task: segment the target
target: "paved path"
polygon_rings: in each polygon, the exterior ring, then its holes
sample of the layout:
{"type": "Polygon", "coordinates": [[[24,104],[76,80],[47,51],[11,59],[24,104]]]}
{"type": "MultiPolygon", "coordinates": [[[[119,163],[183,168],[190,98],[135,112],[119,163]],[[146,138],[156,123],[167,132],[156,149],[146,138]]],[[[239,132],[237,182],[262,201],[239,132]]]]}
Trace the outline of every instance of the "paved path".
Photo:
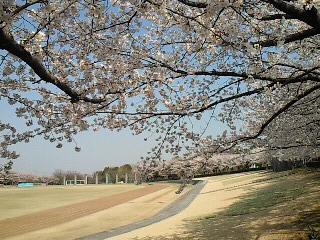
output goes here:
{"type": "Polygon", "coordinates": [[[168,187],[168,185],[162,184],[156,184],[154,185],[148,186],[137,189],[108,196],[92,200],[87,201],[65,206],[25,215],[2,220],[0,220],[0,239],[4,239],[13,236],[45,228],[64,223],[89,215],[106,209],[132,200],[168,187]]]}
{"type": "Polygon", "coordinates": [[[175,215],[179,213],[190,205],[191,203],[200,192],[208,181],[201,181],[194,187],[175,201],[162,210],[157,214],[150,218],[127,225],[123,226],[110,230],[83,237],[77,239],[82,240],[99,240],[108,238],[116,236],[122,234],[144,227],[161,221],[175,215]]]}

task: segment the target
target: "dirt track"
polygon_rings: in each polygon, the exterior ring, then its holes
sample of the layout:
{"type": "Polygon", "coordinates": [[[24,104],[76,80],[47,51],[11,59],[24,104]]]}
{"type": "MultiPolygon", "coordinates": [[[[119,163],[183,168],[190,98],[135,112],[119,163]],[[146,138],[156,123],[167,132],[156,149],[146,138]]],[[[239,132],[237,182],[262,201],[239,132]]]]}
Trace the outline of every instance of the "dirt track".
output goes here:
{"type": "Polygon", "coordinates": [[[103,210],[126,202],[168,187],[167,185],[160,185],[156,185],[148,186],[134,190],[113,195],[79,203],[38,212],[17,217],[6,219],[0,221],[0,239],[3,239],[9,237],[45,228],[74,220],[103,210]]]}

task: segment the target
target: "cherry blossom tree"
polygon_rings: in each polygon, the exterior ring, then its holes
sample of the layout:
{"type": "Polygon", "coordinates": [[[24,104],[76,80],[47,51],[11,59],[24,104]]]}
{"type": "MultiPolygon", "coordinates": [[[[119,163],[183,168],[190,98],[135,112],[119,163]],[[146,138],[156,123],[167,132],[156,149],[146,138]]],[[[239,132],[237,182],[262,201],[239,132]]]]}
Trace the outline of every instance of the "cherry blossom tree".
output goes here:
{"type": "Polygon", "coordinates": [[[10,174],[10,171],[12,167],[13,162],[12,161],[8,161],[8,163],[1,165],[0,166],[0,178],[2,183],[7,184],[10,174]]]}
{"type": "Polygon", "coordinates": [[[245,171],[249,171],[252,164],[255,164],[261,166],[266,166],[264,154],[264,149],[256,149],[250,154],[227,154],[229,153],[212,154],[204,156],[198,153],[190,154],[186,154],[185,156],[172,158],[166,161],[156,160],[148,161],[144,160],[137,163],[134,170],[139,173],[145,179],[157,180],[158,179],[180,179],[184,184],[195,177],[212,176],[212,175],[230,173],[245,171]]]}
{"type": "MultiPolygon", "coordinates": [[[[248,144],[259,147],[266,144],[269,151],[287,148],[285,154],[315,155],[319,150],[319,47],[320,17],[318,0],[223,0],[219,1],[181,0],[118,0],[104,1],[58,0],[54,1],[46,0],[20,1],[7,0],[0,2],[0,98],[11,105],[17,117],[24,119],[26,126],[24,130],[19,130],[11,123],[0,121],[0,130],[2,137],[0,153],[2,158],[13,159],[19,156],[12,148],[18,142],[28,142],[32,137],[40,136],[61,148],[65,142],[75,142],[74,137],[78,132],[103,128],[114,130],[129,128],[136,134],[149,131],[155,134],[159,143],[150,153],[151,159],[160,158],[163,152],[178,154],[186,148],[193,149],[214,127],[212,120],[224,121],[232,131],[221,136],[215,151],[232,149],[236,146],[244,147],[248,144]],[[239,120],[249,124],[243,129],[237,128],[239,120]]],[[[75,151],[81,151],[80,146],[75,145],[75,151]]]]}
{"type": "MultiPolygon", "coordinates": [[[[262,134],[263,137],[253,141],[253,145],[258,146],[264,146],[258,152],[270,155],[275,156],[280,160],[287,160],[296,161],[316,159],[319,155],[319,140],[320,120],[319,109],[320,105],[319,96],[319,92],[314,92],[303,98],[303,100],[296,103],[272,121],[262,134]]],[[[279,89],[274,91],[279,93],[278,94],[269,96],[270,94],[263,96],[264,100],[264,104],[259,106],[254,100],[250,105],[254,108],[254,111],[247,111],[247,126],[246,130],[251,132],[256,131],[262,121],[266,121],[267,112],[271,112],[275,108],[274,104],[275,102],[280,103],[276,108],[277,109],[286,104],[288,98],[290,98],[294,101],[296,101],[296,93],[299,92],[302,85],[291,85],[290,89],[279,89]]]]}
{"type": "Polygon", "coordinates": [[[35,175],[31,173],[25,173],[17,172],[10,170],[5,172],[0,172],[0,178],[2,178],[5,185],[14,185],[19,183],[20,182],[46,183],[52,182],[54,180],[50,177],[40,177],[35,175]]]}

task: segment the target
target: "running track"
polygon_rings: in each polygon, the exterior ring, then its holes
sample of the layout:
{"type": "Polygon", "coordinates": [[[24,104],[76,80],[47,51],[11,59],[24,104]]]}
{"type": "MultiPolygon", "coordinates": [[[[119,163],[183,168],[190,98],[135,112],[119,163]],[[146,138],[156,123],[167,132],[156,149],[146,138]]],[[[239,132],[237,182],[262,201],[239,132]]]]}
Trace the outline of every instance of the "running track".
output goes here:
{"type": "Polygon", "coordinates": [[[101,211],[106,209],[132,200],[168,187],[168,185],[162,184],[156,184],[154,185],[149,185],[145,187],[109,196],[87,201],[65,206],[25,215],[7,219],[0,220],[0,239],[4,239],[13,236],[33,231],[42,229],[64,223],[101,211]]]}

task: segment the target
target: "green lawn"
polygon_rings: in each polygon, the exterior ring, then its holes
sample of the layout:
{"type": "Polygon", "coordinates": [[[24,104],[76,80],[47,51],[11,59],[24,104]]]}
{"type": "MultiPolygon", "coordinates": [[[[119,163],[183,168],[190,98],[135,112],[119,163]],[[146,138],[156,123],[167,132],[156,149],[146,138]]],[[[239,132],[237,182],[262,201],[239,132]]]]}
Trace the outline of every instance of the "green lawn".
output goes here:
{"type": "Polygon", "coordinates": [[[291,181],[280,181],[280,182],[259,190],[245,197],[239,201],[229,207],[226,211],[222,213],[228,216],[242,215],[259,211],[264,210],[267,208],[284,202],[293,200],[299,196],[303,193],[303,186],[300,186],[291,181]]]}
{"type": "MultiPolygon", "coordinates": [[[[216,240],[227,239],[240,240],[263,239],[270,240],[276,239],[307,240],[309,235],[314,235],[316,240],[320,239],[320,171],[314,170],[299,169],[297,170],[278,173],[267,172],[263,173],[264,177],[247,183],[246,181],[251,179],[252,175],[246,174],[233,175],[216,178],[209,178],[215,181],[222,182],[227,190],[231,184],[236,184],[245,189],[250,187],[253,191],[237,199],[237,201],[228,207],[216,213],[206,215],[193,220],[186,219],[183,232],[172,236],[146,237],[140,240],[157,240],[172,239],[179,240],[195,239],[202,240],[207,239],[216,240]]],[[[208,200],[208,204],[215,204],[208,200]]],[[[235,189],[231,185],[230,190],[235,189]]]]}
{"type": "MultiPolygon", "coordinates": [[[[268,173],[266,179],[258,182],[257,184],[265,182],[271,183],[270,185],[258,189],[246,195],[224,210],[218,213],[210,215],[195,221],[189,221],[187,224],[188,231],[184,234],[186,237],[175,236],[175,239],[188,239],[191,237],[194,239],[240,239],[244,240],[248,239],[258,239],[262,236],[267,237],[261,239],[299,239],[297,236],[304,240],[308,239],[307,235],[312,234],[320,239],[320,171],[308,171],[301,169],[297,171],[291,171],[279,173],[268,173]]],[[[251,176],[245,176],[237,180],[247,179],[251,176]]],[[[236,181],[236,178],[229,180],[236,181]]]]}

